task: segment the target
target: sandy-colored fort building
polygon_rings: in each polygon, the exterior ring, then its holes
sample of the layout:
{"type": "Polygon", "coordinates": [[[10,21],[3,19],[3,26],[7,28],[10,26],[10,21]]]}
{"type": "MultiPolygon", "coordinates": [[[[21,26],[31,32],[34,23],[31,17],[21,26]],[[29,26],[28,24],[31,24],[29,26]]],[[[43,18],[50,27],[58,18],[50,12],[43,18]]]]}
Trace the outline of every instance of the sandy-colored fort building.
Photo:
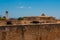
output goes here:
{"type": "Polygon", "coordinates": [[[41,16],[33,16],[23,17],[23,20],[15,20],[17,19],[13,20],[15,19],[9,19],[8,16],[8,11],[6,11],[6,13],[5,20],[0,20],[0,40],[60,40],[60,20],[55,18],[56,17],[50,16],[46,16],[43,12],[41,16]]]}

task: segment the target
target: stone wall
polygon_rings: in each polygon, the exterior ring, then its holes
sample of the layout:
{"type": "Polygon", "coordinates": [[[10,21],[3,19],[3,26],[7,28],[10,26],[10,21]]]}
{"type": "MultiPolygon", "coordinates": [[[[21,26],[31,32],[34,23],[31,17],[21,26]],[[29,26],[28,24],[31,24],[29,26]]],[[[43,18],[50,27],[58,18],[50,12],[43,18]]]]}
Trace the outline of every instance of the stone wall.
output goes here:
{"type": "Polygon", "coordinates": [[[44,24],[42,25],[22,25],[10,26],[0,26],[0,40],[60,40],[60,24],[44,24]]]}

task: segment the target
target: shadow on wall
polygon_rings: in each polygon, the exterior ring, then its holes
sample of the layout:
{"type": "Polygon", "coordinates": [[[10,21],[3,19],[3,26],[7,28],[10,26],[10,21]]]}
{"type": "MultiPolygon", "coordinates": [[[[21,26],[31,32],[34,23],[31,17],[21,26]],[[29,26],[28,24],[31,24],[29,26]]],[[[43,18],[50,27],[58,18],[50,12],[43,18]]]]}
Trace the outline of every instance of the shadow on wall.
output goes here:
{"type": "Polygon", "coordinates": [[[37,24],[41,23],[38,21],[32,21],[31,23],[37,24]]]}
{"type": "Polygon", "coordinates": [[[12,25],[12,22],[11,21],[7,21],[7,25],[12,25]]]}

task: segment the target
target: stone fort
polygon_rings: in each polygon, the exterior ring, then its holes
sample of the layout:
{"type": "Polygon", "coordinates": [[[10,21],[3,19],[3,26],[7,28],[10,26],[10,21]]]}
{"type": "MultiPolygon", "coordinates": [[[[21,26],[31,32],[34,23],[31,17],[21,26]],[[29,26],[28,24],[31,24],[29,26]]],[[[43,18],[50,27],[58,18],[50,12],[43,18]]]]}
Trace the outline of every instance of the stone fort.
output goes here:
{"type": "Polygon", "coordinates": [[[9,19],[8,16],[8,11],[6,11],[6,13],[5,20],[0,20],[0,40],[60,40],[60,19],[56,19],[55,17],[51,16],[46,16],[43,12],[41,16],[33,16],[23,17],[23,20],[9,19]]]}

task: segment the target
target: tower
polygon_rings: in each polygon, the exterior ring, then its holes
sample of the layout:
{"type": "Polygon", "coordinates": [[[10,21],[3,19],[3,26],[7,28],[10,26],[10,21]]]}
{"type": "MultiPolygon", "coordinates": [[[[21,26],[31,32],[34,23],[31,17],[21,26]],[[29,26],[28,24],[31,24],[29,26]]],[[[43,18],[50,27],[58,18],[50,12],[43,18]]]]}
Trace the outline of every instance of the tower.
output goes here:
{"type": "Polygon", "coordinates": [[[8,20],[8,11],[6,11],[6,20],[8,20]]]}
{"type": "Polygon", "coordinates": [[[41,15],[42,16],[46,16],[43,12],[41,15]]]}

